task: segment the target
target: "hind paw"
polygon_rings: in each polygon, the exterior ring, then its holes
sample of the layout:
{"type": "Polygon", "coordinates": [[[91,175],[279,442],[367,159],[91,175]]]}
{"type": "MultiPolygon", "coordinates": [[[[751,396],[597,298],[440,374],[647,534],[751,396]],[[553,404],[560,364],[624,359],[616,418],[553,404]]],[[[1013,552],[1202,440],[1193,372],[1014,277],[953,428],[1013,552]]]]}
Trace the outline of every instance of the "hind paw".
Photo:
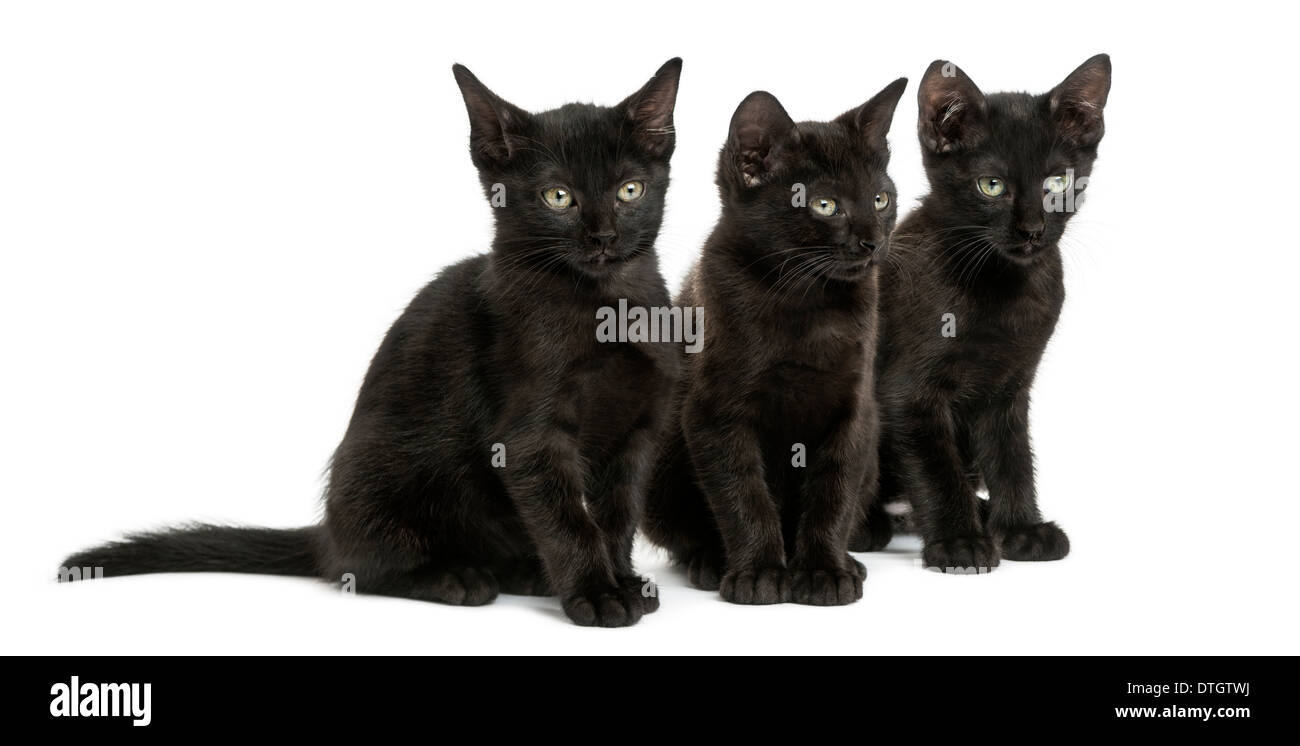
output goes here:
{"type": "Polygon", "coordinates": [[[492,574],[485,570],[468,567],[441,569],[430,580],[429,592],[433,600],[451,605],[472,606],[479,606],[488,604],[495,600],[501,590],[498,582],[492,574]]]}
{"type": "Polygon", "coordinates": [[[500,584],[501,592],[512,595],[533,596],[549,596],[555,595],[539,560],[532,558],[524,558],[504,566],[495,572],[500,584]]]}
{"type": "Polygon", "coordinates": [[[699,550],[690,555],[685,562],[688,580],[692,587],[707,591],[716,591],[720,589],[721,580],[725,570],[724,562],[715,553],[699,550]]]}
{"type": "Polygon", "coordinates": [[[1002,555],[1006,559],[1016,561],[1052,561],[1062,559],[1068,554],[1070,547],[1069,540],[1065,532],[1052,522],[1041,523],[1019,526],[1001,531],[1002,555]]]}

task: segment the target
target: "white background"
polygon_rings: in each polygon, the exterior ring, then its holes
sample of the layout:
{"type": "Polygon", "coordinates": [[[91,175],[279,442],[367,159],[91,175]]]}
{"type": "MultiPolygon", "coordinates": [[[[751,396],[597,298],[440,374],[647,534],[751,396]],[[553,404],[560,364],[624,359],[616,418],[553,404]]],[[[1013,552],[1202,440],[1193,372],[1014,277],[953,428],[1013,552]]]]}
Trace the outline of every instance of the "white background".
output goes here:
{"type": "Polygon", "coordinates": [[[6,586],[0,653],[696,653],[1295,653],[1297,484],[1295,154],[1294,26],[1282,6],[1092,3],[555,3],[210,2],[5,3],[0,22],[0,563],[6,586]],[[291,527],[317,518],[323,466],[342,434],[370,354],[411,295],[443,266],[487,248],[490,216],[467,154],[467,121],[449,66],[462,61],[506,99],[535,111],[576,99],[612,104],[635,90],[670,56],[684,56],[671,193],[660,255],[674,289],[718,214],[712,169],[734,105],[757,87],[775,92],[795,118],[826,119],[862,102],[900,74],[913,79],[893,124],[893,172],[905,206],[925,191],[915,136],[915,82],[936,56],[956,61],[986,90],[1046,91],[1091,54],[1107,51],[1115,65],[1105,139],[1084,207],[1066,238],[1068,305],[1039,375],[1032,414],[1043,510],[1070,532],[1074,552],[1058,564],[1009,563],[984,578],[922,572],[914,540],[862,558],[870,571],[864,600],[847,608],[737,607],[690,588],[652,549],[640,549],[640,564],[660,581],[664,608],[632,629],[581,629],[566,623],[554,599],[511,598],[478,610],[345,595],[314,580],[230,575],[158,575],[61,586],[53,578],[64,554],[123,532],[193,519],[291,527]]]}

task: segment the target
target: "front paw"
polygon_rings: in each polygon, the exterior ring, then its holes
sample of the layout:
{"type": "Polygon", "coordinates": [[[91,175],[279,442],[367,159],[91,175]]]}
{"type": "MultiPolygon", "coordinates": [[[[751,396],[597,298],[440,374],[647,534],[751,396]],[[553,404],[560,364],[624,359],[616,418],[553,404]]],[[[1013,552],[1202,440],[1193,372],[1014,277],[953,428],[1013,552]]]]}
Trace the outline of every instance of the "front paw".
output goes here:
{"type": "MultiPolygon", "coordinates": [[[[642,582],[637,578],[634,586],[627,580],[621,579],[617,586],[597,586],[585,589],[564,598],[561,603],[565,613],[576,625],[591,627],[625,627],[637,623],[646,611],[648,605],[641,595],[642,582]]],[[[656,609],[658,602],[656,597],[654,603],[656,609]]]]}
{"type": "Polygon", "coordinates": [[[855,560],[846,556],[843,566],[830,568],[796,567],[790,571],[791,598],[794,603],[822,606],[846,605],[861,599],[863,595],[863,584],[866,574],[865,567],[855,560]]]}
{"type": "Polygon", "coordinates": [[[926,543],[922,554],[923,564],[927,569],[952,574],[985,574],[998,566],[1000,558],[997,546],[990,537],[976,534],[954,536],[926,543]]]}
{"type": "Polygon", "coordinates": [[[1062,559],[1069,553],[1070,546],[1068,536],[1053,521],[1014,527],[1001,531],[1002,556],[1009,560],[1020,561],[1050,561],[1062,559]]]}
{"type": "Polygon", "coordinates": [[[655,613],[660,606],[658,585],[652,576],[622,575],[617,578],[620,586],[623,590],[626,599],[631,603],[639,603],[644,614],[655,613]]]}
{"type": "Polygon", "coordinates": [[[755,605],[784,603],[790,600],[789,575],[784,567],[763,567],[761,568],[744,568],[726,572],[721,579],[719,591],[723,599],[731,603],[755,605]]]}

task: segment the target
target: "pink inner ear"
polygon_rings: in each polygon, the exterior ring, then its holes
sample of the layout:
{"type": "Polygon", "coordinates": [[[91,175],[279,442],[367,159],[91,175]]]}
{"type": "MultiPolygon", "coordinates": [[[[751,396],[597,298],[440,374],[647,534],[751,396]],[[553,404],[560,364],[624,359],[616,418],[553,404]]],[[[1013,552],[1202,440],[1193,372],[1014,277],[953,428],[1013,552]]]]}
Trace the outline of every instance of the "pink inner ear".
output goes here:
{"type": "Polygon", "coordinates": [[[758,150],[746,150],[741,152],[740,156],[741,164],[741,171],[746,185],[751,186],[758,184],[761,180],[761,175],[764,168],[764,157],[758,150]]]}

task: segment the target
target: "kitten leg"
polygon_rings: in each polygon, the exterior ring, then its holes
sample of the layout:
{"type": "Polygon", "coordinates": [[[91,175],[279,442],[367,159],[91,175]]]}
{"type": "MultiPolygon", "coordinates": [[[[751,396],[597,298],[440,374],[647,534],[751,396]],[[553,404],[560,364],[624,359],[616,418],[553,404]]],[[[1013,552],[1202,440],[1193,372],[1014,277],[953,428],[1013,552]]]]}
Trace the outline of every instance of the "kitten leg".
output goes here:
{"type": "Polygon", "coordinates": [[[924,543],[922,558],[925,566],[947,573],[978,574],[987,572],[998,565],[1000,557],[996,543],[985,533],[979,514],[978,498],[971,486],[958,444],[955,420],[948,406],[916,403],[908,409],[900,445],[906,476],[924,543]]]}
{"type": "Polygon", "coordinates": [[[589,509],[605,536],[618,583],[641,598],[644,613],[652,613],[660,607],[657,590],[649,580],[636,573],[631,558],[639,508],[643,503],[661,434],[660,421],[654,421],[633,431],[617,453],[610,454],[592,466],[587,491],[589,509]]]}
{"type": "Polygon", "coordinates": [[[852,414],[837,424],[827,439],[810,453],[809,469],[801,490],[800,517],[794,537],[794,551],[790,563],[790,593],[794,602],[825,606],[843,606],[862,598],[862,582],[867,572],[848,554],[850,529],[862,522],[861,490],[863,481],[869,477],[875,482],[876,462],[876,428],[874,419],[858,406],[852,414]]]}
{"type": "Polygon", "coordinates": [[[583,500],[583,476],[576,444],[563,428],[548,428],[545,432],[523,431],[513,434],[505,442],[511,456],[504,477],[507,489],[540,556],[542,563],[568,617],[580,626],[619,627],[637,623],[644,612],[639,590],[635,594],[618,582],[605,537],[583,500]]]}
{"type": "Polygon", "coordinates": [[[796,532],[794,551],[790,561],[792,601],[813,605],[846,605],[862,598],[865,569],[847,554],[849,530],[861,521],[861,486],[868,477],[874,482],[877,462],[877,430],[873,420],[859,407],[856,413],[839,424],[821,446],[812,453],[801,496],[801,511],[796,532]]]}
{"type": "Polygon", "coordinates": [[[978,433],[978,460],[989,490],[988,529],[1001,544],[1002,556],[1009,560],[1032,561],[1060,560],[1069,553],[1069,538],[1055,523],[1043,521],[1038,508],[1034,478],[1034,461],[1028,428],[1029,395],[1027,386],[1009,396],[996,402],[978,417],[976,425],[978,433]]]}
{"type": "MultiPolygon", "coordinates": [[[[725,548],[726,570],[719,582],[720,595],[728,602],[744,604],[769,604],[789,601],[789,584],[785,564],[785,550],[780,517],[764,477],[764,468],[758,437],[746,412],[733,411],[722,417],[718,406],[708,406],[703,402],[688,400],[683,411],[683,420],[688,450],[699,484],[715,517],[725,548]]],[[[712,390],[728,390],[724,385],[712,390]]]]}

